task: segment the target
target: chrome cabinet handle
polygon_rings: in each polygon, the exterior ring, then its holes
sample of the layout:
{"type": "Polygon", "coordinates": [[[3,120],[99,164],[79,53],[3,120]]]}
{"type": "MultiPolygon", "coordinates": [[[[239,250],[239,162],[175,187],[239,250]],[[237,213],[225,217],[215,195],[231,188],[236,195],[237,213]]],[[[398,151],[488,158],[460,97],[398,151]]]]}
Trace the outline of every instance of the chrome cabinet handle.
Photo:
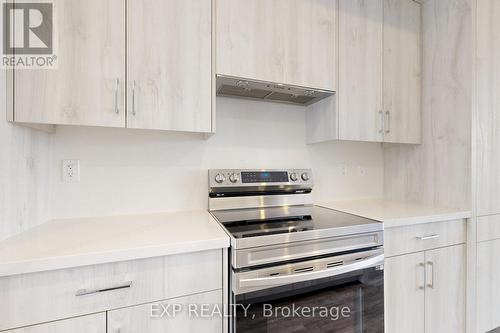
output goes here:
{"type": "Polygon", "coordinates": [[[428,261],[427,264],[430,268],[430,273],[431,271],[429,282],[427,283],[427,287],[435,289],[434,288],[434,263],[432,261],[428,261]]]}
{"type": "Polygon", "coordinates": [[[87,295],[94,294],[111,291],[129,288],[132,286],[132,281],[129,281],[122,284],[100,289],[81,289],[76,292],[75,296],[82,296],[87,295]]]}
{"type": "Polygon", "coordinates": [[[384,120],[383,115],[383,111],[381,110],[379,110],[380,123],[379,126],[379,133],[383,133],[384,120]]]}
{"type": "Polygon", "coordinates": [[[425,273],[426,275],[425,265],[422,261],[420,264],[419,262],[419,267],[422,268],[422,277],[421,279],[422,283],[418,285],[418,289],[423,290],[425,289],[425,273]]]}
{"type": "Polygon", "coordinates": [[[132,115],[134,116],[136,115],[135,98],[136,85],[136,81],[134,80],[132,84],[132,115]]]}
{"type": "Polygon", "coordinates": [[[114,110],[116,114],[119,114],[118,98],[120,82],[119,78],[118,77],[115,81],[115,85],[114,102],[114,110]]]}
{"type": "Polygon", "coordinates": [[[423,240],[428,240],[435,239],[439,238],[439,234],[434,234],[432,235],[422,236],[418,236],[417,239],[420,240],[425,241],[423,240]]]}
{"type": "Polygon", "coordinates": [[[391,131],[391,120],[390,111],[386,111],[385,113],[386,119],[386,128],[385,132],[388,133],[392,132],[391,131]]]}

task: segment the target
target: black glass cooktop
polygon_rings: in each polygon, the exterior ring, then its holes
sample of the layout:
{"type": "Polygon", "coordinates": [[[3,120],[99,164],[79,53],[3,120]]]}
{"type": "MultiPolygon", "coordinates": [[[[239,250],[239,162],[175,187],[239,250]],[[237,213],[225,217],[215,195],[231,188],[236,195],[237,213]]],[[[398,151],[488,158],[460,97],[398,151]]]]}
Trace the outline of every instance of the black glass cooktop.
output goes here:
{"type": "MultiPolygon", "coordinates": [[[[245,209],[221,211],[211,212],[235,238],[240,239],[281,234],[298,233],[325,229],[342,228],[378,223],[378,222],[368,219],[317,206],[289,206],[285,207],[278,207],[258,209],[245,209]]],[[[380,228],[382,231],[382,225],[380,222],[380,228]]]]}

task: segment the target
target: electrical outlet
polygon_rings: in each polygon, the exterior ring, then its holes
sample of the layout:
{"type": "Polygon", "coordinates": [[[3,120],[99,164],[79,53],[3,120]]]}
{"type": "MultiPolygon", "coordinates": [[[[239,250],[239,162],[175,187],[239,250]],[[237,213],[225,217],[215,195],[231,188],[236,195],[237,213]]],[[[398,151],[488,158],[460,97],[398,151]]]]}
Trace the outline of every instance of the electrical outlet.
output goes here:
{"type": "Polygon", "coordinates": [[[364,167],[360,165],[358,167],[358,172],[360,177],[364,177],[366,175],[366,171],[365,167],[364,167]]]}
{"type": "Polygon", "coordinates": [[[62,165],[62,178],[63,182],[68,183],[78,183],[80,180],[80,161],[78,160],[63,160],[62,165]]]}
{"type": "Polygon", "coordinates": [[[348,168],[347,164],[342,164],[341,167],[341,172],[342,176],[347,176],[348,174],[348,168]]]}

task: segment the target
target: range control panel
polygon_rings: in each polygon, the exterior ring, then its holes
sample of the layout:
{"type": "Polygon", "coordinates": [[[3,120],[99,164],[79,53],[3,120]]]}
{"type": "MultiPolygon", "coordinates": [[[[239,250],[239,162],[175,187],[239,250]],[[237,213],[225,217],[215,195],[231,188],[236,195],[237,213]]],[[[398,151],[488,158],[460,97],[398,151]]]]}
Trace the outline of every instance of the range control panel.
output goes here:
{"type": "Polygon", "coordinates": [[[243,184],[250,183],[270,183],[289,182],[289,177],[288,172],[284,171],[243,171],[239,174],[241,174],[241,181],[243,184]]]}
{"type": "Polygon", "coordinates": [[[209,186],[212,187],[245,186],[265,186],[288,185],[313,185],[312,172],[310,169],[298,169],[276,170],[255,170],[221,169],[209,170],[209,186]]]}

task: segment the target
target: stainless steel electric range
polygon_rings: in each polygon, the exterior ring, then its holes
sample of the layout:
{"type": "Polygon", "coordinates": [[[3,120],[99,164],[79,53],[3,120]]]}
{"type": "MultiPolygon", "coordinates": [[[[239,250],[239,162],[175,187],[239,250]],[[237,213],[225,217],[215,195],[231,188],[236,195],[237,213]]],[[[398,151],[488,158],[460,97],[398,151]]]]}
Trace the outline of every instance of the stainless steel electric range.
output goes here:
{"type": "Polygon", "coordinates": [[[303,169],[271,170],[225,170],[209,170],[209,208],[211,213],[225,229],[231,238],[230,261],[230,300],[232,314],[230,322],[230,332],[245,332],[369,332],[380,333],[384,332],[383,223],[313,205],[312,199],[313,181],[312,170],[303,169]]]}

